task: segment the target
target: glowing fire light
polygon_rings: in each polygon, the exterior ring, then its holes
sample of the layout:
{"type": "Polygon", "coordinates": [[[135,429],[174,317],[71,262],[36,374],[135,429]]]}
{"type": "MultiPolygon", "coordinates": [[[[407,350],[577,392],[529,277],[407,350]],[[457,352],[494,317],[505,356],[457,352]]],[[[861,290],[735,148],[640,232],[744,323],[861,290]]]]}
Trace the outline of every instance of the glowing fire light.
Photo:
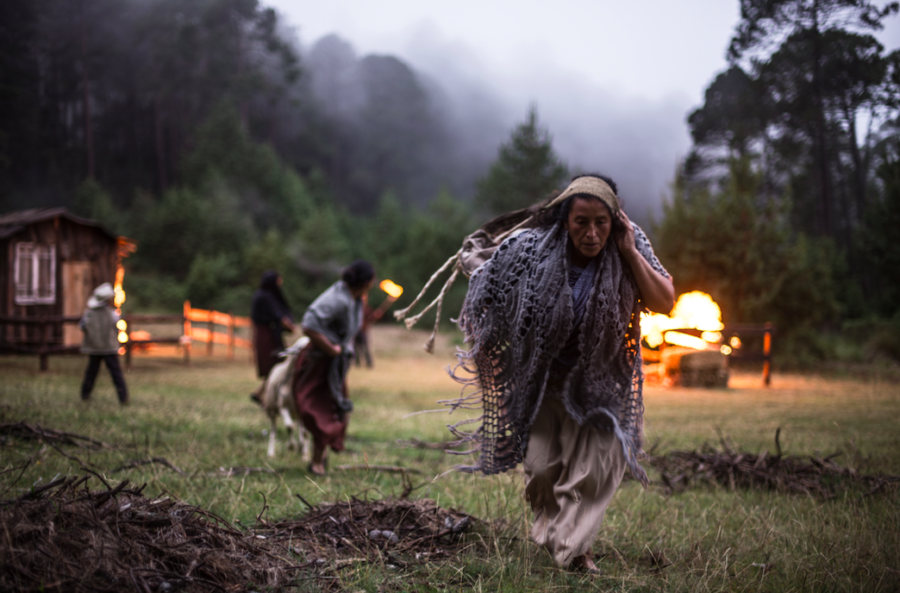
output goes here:
{"type": "Polygon", "coordinates": [[[124,277],[124,268],[121,263],[117,266],[114,290],[115,293],[114,298],[114,306],[119,310],[126,299],[126,295],[122,285],[124,277]]]}
{"type": "Polygon", "coordinates": [[[680,332],[674,331],[669,331],[664,334],[666,343],[695,349],[699,350],[703,350],[707,349],[708,342],[701,338],[680,332]]]}
{"type": "Polygon", "coordinates": [[[403,288],[392,281],[388,279],[384,279],[379,285],[380,288],[391,297],[395,299],[399,298],[403,292],[403,288]]]}
{"type": "Polygon", "coordinates": [[[680,295],[670,316],[659,314],[641,314],[641,334],[650,347],[656,347],[665,342],[671,344],[702,350],[710,349],[710,344],[717,344],[722,338],[721,331],[724,327],[721,321],[721,310],[708,294],[698,291],[694,291],[680,295]],[[690,328],[702,331],[700,338],[672,330],[690,328]]]}
{"type": "Polygon", "coordinates": [[[137,250],[137,244],[132,240],[123,236],[118,236],[117,241],[116,274],[114,288],[114,305],[119,312],[121,312],[121,307],[127,298],[123,287],[124,274],[125,272],[122,260],[137,250]]]}

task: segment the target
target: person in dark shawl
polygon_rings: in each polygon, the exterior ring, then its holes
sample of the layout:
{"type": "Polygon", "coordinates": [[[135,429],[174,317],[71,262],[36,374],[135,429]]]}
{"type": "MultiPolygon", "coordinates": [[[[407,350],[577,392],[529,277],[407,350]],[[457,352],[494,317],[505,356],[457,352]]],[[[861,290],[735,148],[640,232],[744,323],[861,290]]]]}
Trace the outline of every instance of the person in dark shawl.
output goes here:
{"type": "Polygon", "coordinates": [[[281,290],[282,278],[277,272],[270,270],[264,273],[261,280],[259,289],[253,295],[251,310],[251,319],[253,323],[253,340],[259,378],[265,378],[271,369],[278,361],[280,352],[284,350],[284,345],[282,333],[294,331],[295,327],[290,308],[281,290]]]}
{"type": "Polygon", "coordinates": [[[299,354],[294,375],[294,394],[299,416],[305,427],[313,435],[314,449],[309,471],[316,475],[325,475],[327,450],[342,451],[348,423],[348,414],[354,409],[347,395],[346,375],[354,355],[353,341],[363,323],[363,298],[374,284],[375,272],[373,266],[365,260],[357,260],[343,270],[341,278],[318,297],[305,312],[301,325],[304,332],[310,339],[310,344],[299,354]]]}
{"type": "Polygon", "coordinates": [[[645,308],[668,313],[675,299],[672,279],[656,258],[645,234],[621,210],[613,180],[599,175],[577,176],[540,217],[538,224],[504,240],[488,261],[473,273],[459,323],[472,347],[461,355],[454,377],[477,388],[475,393],[465,393],[456,404],[461,407],[474,403],[482,408],[481,426],[473,432],[464,432],[464,421],[451,428],[458,437],[475,442],[479,454],[476,465],[461,469],[491,474],[503,472],[523,462],[526,484],[525,493],[534,513],[531,539],[548,550],[560,567],[572,566],[597,571],[590,552],[608,506],[628,467],[645,486],[648,478],[636,460],[641,450],[643,411],[639,313],[645,308]]]}

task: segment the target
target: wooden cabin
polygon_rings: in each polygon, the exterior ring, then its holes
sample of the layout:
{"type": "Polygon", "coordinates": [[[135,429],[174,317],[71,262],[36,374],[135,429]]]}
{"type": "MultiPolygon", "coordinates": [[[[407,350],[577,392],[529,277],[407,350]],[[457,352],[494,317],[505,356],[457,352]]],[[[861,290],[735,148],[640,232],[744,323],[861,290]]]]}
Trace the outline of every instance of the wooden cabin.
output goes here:
{"type": "Polygon", "coordinates": [[[64,318],[80,317],[94,288],[104,282],[115,283],[119,254],[119,239],[96,222],[75,216],[63,208],[38,208],[0,214],[0,329],[0,351],[39,353],[43,354],[76,349],[81,344],[82,334],[76,322],[64,318]]]}

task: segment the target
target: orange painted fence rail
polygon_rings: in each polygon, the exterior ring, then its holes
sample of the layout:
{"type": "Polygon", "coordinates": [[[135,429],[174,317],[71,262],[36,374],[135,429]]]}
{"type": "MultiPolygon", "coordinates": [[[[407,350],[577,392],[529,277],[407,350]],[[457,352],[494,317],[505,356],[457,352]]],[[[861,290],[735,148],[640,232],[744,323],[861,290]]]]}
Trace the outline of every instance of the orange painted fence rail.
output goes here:
{"type": "Polygon", "coordinates": [[[223,344],[227,346],[227,356],[229,360],[233,359],[235,345],[252,351],[252,341],[235,335],[235,328],[240,327],[251,328],[252,324],[250,318],[236,316],[230,313],[223,313],[212,310],[206,310],[192,308],[189,301],[184,302],[184,336],[190,336],[190,341],[207,343],[207,355],[212,355],[214,344],[223,344]],[[225,333],[214,331],[217,325],[226,328],[225,333]],[[206,327],[195,327],[194,324],[202,324],[206,327]]]}
{"type": "Polygon", "coordinates": [[[253,361],[252,340],[235,335],[235,329],[253,326],[249,318],[216,311],[192,308],[189,301],[185,301],[182,315],[128,315],[123,318],[128,324],[128,339],[125,343],[125,359],[126,367],[130,367],[132,350],[145,345],[165,343],[177,344],[183,349],[185,363],[189,364],[193,343],[206,343],[206,355],[211,356],[215,344],[225,345],[227,349],[226,354],[228,360],[233,360],[235,347],[245,348],[249,351],[251,363],[253,361]],[[171,338],[156,338],[138,339],[131,336],[133,323],[178,323],[182,325],[182,335],[171,338]],[[216,331],[216,326],[220,326],[224,331],[216,331]]]}

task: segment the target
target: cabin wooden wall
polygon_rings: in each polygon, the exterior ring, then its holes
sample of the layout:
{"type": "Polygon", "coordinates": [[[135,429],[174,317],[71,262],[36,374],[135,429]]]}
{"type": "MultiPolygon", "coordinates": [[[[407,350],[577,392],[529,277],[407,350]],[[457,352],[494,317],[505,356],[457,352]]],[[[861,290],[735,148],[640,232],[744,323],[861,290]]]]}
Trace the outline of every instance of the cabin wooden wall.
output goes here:
{"type": "MultiPolygon", "coordinates": [[[[73,304],[84,300],[81,295],[65,295],[67,282],[71,288],[73,274],[82,274],[89,291],[103,282],[115,283],[117,241],[96,227],[83,225],[61,217],[30,224],[20,232],[0,242],[0,251],[5,256],[0,259],[0,280],[2,288],[0,299],[0,315],[31,318],[70,315],[73,304]],[[56,296],[54,304],[17,305],[14,300],[15,294],[14,275],[16,244],[22,241],[56,245],[56,296]]],[[[39,328],[22,326],[16,327],[5,325],[0,337],[2,341],[25,344],[35,344],[40,342],[39,328]]],[[[71,343],[74,335],[71,329],[66,330],[59,324],[53,327],[49,337],[51,344],[71,343]]]]}

